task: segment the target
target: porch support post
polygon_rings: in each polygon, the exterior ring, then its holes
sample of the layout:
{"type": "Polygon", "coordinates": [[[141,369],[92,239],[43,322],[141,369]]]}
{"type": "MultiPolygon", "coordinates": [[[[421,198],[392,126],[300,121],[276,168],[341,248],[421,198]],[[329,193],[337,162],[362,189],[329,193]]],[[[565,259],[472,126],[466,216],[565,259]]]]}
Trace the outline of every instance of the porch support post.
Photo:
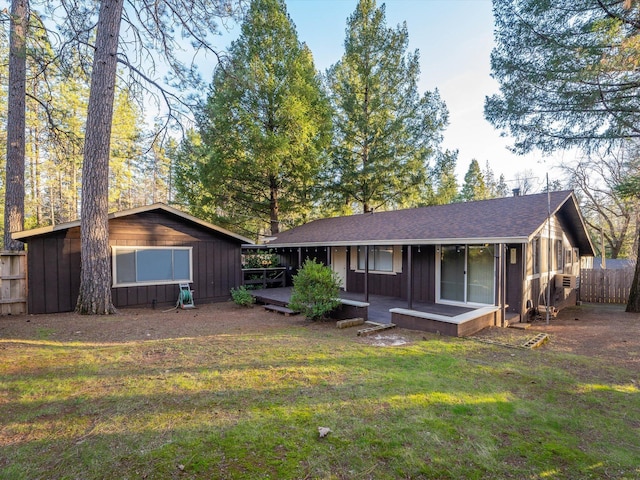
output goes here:
{"type": "Polygon", "coordinates": [[[496,321],[496,326],[504,326],[504,295],[503,284],[504,286],[503,277],[503,244],[498,244],[493,248],[496,248],[495,254],[496,262],[497,262],[496,269],[496,279],[495,283],[497,291],[496,294],[496,300],[497,304],[500,308],[499,312],[501,317],[499,325],[496,321]]]}
{"type": "Polygon", "coordinates": [[[503,325],[507,326],[506,325],[506,311],[507,303],[506,305],[507,298],[506,300],[507,277],[507,264],[509,257],[509,253],[508,249],[507,244],[502,244],[501,247],[503,257],[502,264],[503,273],[502,277],[503,281],[502,280],[503,286],[502,285],[503,296],[502,311],[503,321],[503,325]]]}
{"type": "Polygon", "coordinates": [[[497,300],[501,317],[499,326],[506,327],[506,278],[508,255],[507,244],[498,244],[497,261],[498,261],[497,270],[497,282],[496,282],[498,290],[497,300]]]}
{"type": "Polygon", "coordinates": [[[413,285],[412,278],[412,246],[408,244],[407,249],[407,292],[408,306],[407,308],[411,310],[413,308],[413,304],[412,285],[413,285]]]}
{"type": "Polygon", "coordinates": [[[368,276],[369,278],[369,246],[365,244],[365,271],[364,284],[365,302],[369,302],[368,276]]]}
{"type": "Polygon", "coordinates": [[[298,271],[302,266],[302,247],[298,247],[298,271]]]}

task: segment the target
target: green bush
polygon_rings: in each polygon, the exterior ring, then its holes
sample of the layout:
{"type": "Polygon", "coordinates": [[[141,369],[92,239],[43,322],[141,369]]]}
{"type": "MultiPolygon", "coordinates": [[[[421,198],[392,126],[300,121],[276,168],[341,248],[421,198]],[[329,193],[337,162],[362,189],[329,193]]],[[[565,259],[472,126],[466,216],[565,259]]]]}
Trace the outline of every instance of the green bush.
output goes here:
{"type": "Polygon", "coordinates": [[[292,293],[289,305],[290,309],[303,313],[308,318],[312,320],[318,320],[323,318],[340,304],[339,295],[340,282],[336,274],[329,268],[311,259],[307,259],[302,267],[297,274],[293,276],[293,286],[292,293]]]}
{"type": "Polygon", "coordinates": [[[279,259],[277,255],[271,250],[264,252],[256,252],[248,253],[243,256],[243,268],[271,268],[279,266],[279,259]]]}
{"type": "Polygon", "coordinates": [[[237,305],[242,306],[251,306],[255,301],[255,299],[248,291],[245,286],[241,286],[236,289],[231,289],[231,295],[233,300],[237,305]]]}

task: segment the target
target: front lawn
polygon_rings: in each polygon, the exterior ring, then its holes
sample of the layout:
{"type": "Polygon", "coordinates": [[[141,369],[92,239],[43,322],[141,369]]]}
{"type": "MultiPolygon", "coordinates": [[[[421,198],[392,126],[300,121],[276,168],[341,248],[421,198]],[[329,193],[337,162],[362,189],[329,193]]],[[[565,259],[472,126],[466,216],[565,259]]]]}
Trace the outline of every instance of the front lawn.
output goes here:
{"type": "Polygon", "coordinates": [[[0,479],[125,479],[201,478],[206,479],[334,479],[503,478],[530,479],[640,478],[640,398],[637,371],[611,366],[598,359],[543,350],[521,350],[426,334],[406,346],[380,347],[356,341],[355,331],[342,331],[328,324],[304,325],[299,321],[266,331],[234,331],[169,338],[100,342],[60,340],[41,328],[33,338],[0,338],[0,479]],[[318,426],[332,429],[326,437],[319,438],[318,426]]]}

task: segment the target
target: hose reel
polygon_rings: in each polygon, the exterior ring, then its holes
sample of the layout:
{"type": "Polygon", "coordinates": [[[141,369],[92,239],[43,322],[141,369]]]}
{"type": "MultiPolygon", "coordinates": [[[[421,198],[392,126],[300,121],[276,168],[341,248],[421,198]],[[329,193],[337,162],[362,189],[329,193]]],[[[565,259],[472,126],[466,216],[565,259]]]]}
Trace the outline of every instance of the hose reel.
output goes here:
{"type": "Polygon", "coordinates": [[[178,307],[184,309],[195,308],[193,297],[193,292],[190,288],[188,283],[182,283],[178,285],[180,289],[179,291],[178,298],[176,305],[176,309],[178,307]]]}

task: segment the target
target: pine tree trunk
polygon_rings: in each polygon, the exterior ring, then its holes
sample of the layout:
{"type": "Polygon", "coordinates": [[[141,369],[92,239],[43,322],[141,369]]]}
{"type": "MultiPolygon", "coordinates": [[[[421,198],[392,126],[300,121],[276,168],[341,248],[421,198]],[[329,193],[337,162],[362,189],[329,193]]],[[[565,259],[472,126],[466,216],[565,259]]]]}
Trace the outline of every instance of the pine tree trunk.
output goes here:
{"type": "Polygon", "coordinates": [[[626,308],[626,312],[636,313],[640,313],[640,226],[637,229],[637,238],[636,242],[638,247],[637,251],[635,271],[626,308]]]}
{"type": "Polygon", "coordinates": [[[11,5],[8,102],[7,130],[6,179],[4,231],[4,250],[24,250],[24,243],[11,239],[11,233],[22,230],[24,226],[24,201],[25,189],[24,182],[25,160],[25,123],[26,101],[26,37],[29,14],[29,0],[13,0],[11,5]]]}
{"type": "Polygon", "coordinates": [[[270,179],[270,221],[271,235],[279,234],[279,228],[280,224],[279,219],[279,209],[278,186],[277,181],[275,177],[271,176],[270,179]]]}
{"type": "Polygon", "coordinates": [[[106,314],[115,313],[111,293],[111,272],[109,244],[108,211],[108,184],[110,141],[113,113],[119,32],[123,7],[123,0],[102,0],[98,20],[86,128],[82,176],[81,221],[81,279],[76,311],[82,314],[106,314]]]}

